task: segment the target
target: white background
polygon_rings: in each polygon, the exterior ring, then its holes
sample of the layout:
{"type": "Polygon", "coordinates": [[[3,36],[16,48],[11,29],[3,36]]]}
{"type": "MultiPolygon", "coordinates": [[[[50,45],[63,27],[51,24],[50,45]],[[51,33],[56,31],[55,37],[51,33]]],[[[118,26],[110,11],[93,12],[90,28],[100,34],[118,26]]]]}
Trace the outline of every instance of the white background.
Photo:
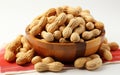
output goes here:
{"type": "MultiPolygon", "coordinates": [[[[115,41],[120,44],[120,0],[0,0],[0,45],[1,47],[4,43],[8,43],[8,42],[13,40],[19,34],[25,34],[25,29],[28,24],[37,16],[45,11],[50,8],[55,7],[66,5],[73,6],[73,7],[77,6],[81,6],[84,9],[89,9],[96,20],[102,21],[105,25],[106,34],[105,35],[108,39],[110,41],[115,41]]],[[[54,75],[58,74],[67,75],[74,75],[72,74],[78,75],[82,74],[83,75],[103,75],[108,75],[119,74],[120,70],[120,64],[112,64],[110,65],[105,65],[98,69],[94,71],[81,70],[73,69],[64,71],[66,72],[58,73],[53,73],[49,72],[45,73],[40,73],[42,75],[43,74],[45,75],[50,74],[54,74],[54,75]]],[[[30,73],[33,74],[35,74],[34,73],[30,73]]],[[[38,73],[36,73],[36,74],[40,74],[38,73]]]]}

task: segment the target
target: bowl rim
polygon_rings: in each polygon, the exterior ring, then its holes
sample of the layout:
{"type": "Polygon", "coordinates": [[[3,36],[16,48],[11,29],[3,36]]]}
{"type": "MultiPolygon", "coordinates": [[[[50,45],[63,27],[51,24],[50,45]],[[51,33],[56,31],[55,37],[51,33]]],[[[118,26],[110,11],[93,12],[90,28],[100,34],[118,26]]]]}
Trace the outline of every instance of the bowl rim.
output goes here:
{"type": "Polygon", "coordinates": [[[26,35],[28,35],[32,37],[32,38],[36,40],[47,44],[51,44],[62,45],[73,45],[79,43],[86,43],[86,44],[100,37],[103,37],[105,35],[105,31],[104,27],[101,31],[102,31],[100,35],[97,37],[96,37],[93,39],[83,42],[75,42],[77,43],[70,42],[64,43],[54,42],[50,42],[44,41],[41,39],[39,39],[29,33],[29,29],[30,31],[29,26],[29,24],[26,28],[25,33],[26,31],[26,35]]]}

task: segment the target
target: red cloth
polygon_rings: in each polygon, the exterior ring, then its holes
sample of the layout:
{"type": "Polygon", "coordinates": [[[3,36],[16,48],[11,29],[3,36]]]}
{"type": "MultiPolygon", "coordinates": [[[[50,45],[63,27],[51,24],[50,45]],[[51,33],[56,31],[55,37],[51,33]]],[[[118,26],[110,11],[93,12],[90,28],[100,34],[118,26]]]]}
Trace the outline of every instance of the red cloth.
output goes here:
{"type": "MultiPolygon", "coordinates": [[[[15,71],[22,71],[33,70],[33,68],[34,68],[32,64],[28,64],[23,66],[18,65],[14,62],[15,63],[10,63],[4,60],[4,53],[5,49],[3,48],[4,49],[0,50],[0,73],[8,72],[15,71]]],[[[120,49],[119,49],[115,51],[111,51],[112,55],[113,55],[113,59],[109,61],[103,60],[104,64],[106,62],[113,62],[120,61],[120,49]]]]}
{"type": "Polygon", "coordinates": [[[0,73],[8,72],[13,71],[22,71],[33,70],[33,65],[32,64],[28,64],[23,66],[18,65],[14,62],[15,63],[6,62],[8,61],[4,60],[4,53],[5,49],[3,48],[4,49],[0,50],[0,73]]]}

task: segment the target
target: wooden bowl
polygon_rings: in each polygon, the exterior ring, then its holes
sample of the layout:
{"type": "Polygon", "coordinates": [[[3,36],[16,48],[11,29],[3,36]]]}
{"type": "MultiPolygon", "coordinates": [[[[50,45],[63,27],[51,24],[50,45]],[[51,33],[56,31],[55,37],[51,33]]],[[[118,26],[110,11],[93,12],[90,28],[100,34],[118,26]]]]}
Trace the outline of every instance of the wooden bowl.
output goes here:
{"type": "Polygon", "coordinates": [[[78,43],[59,43],[47,42],[42,40],[35,37],[29,33],[29,29],[27,26],[26,31],[26,37],[31,45],[39,55],[45,57],[50,56],[57,60],[62,62],[66,62],[68,63],[73,62],[76,58],[84,56],[86,56],[96,53],[98,49],[101,44],[104,37],[105,31],[103,30],[101,35],[98,37],[89,41],[78,43]]]}

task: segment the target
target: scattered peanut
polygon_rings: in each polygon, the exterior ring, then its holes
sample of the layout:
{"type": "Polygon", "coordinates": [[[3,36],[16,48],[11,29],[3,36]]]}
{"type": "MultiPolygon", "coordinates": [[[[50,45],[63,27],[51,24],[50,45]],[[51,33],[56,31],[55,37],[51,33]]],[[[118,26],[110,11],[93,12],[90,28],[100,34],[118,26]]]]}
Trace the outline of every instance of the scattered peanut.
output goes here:
{"type": "Polygon", "coordinates": [[[102,63],[102,59],[100,58],[95,58],[89,61],[87,61],[85,66],[87,70],[94,70],[100,67],[101,67],[102,63]]]}
{"type": "Polygon", "coordinates": [[[19,56],[16,60],[16,64],[23,65],[30,62],[32,59],[34,55],[34,50],[32,49],[30,50],[29,50],[25,53],[24,54],[19,56]]]}
{"type": "Polygon", "coordinates": [[[46,57],[42,59],[42,62],[46,64],[54,62],[54,59],[50,57],[46,57]]]}
{"type": "Polygon", "coordinates": [[[40,56],[36,56],[32,58],[31,63],[34,64],[39,63],[37,62],[42,62],[42,58],[40,56]]]}
{"type": "Polygon", "coordinates": [[[74,67],[76,68],[80,68],[79,69],[84,67],[87,61],[88,61],[87,57],[79,57],[81,58],[77,58],[74,63],[74,67]]]}
{"type": "Polygon", "coordinates": [[[49,71],[57,72],[62,70],[64,66],[65,65],[60,62],[53,62],[48,64],[49,68],[49,71]]]}
{"type": "Polygon", "coordinates": [[[112,51],[117,50],[119,49],[119,45],[115,42],[111,42],[110,44],[109,42],[110,50],[114,50],[112,51]]]}
{"type": "Polygon", "coordinates": [[[8,61],[14,61],[15,59],[15,55],[17,48],[19,48],[21,45],[21,38],[24,36],[22,35],[18,35],[17,38],[8,44],[5,49],[4,59],[8,61]]]}
{"type": "Polygon", "coordinates": [[[100,47],[98,53],[99,51],[99,53],[104,59],[108,60],[112,60],[112,55],[110,51],[110,48],[108,44],[103,43],[100,47]]]}
{"type": "Polygon", "coordinates": [[[60,62],[54,62],[47,64],[46,64],[42,62],[39,62],[35,64],[34,67],[35,70],[41,72],[46,71],[50,71],[57,72],[62,70],[64,65],[60,62]]]}
{"type": "Polygon", "coordinates": [[[39,62],[34,65],[34,69],[39,72],[47,71],[49,69],[47,64],[40,62],[39,62]]]}

